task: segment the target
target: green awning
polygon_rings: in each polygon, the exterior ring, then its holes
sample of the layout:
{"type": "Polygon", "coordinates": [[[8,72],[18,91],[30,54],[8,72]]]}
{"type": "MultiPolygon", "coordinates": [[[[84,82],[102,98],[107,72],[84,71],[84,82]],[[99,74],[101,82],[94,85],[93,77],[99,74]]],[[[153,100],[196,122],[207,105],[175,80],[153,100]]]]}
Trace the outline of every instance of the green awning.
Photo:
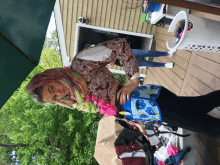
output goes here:
{"type": "Polygon", "coordinates": [[[55,0],[1,0],[0,11],[0,43],[1,47],[0,64],[0,107],[2,107],[7,100],[20,85],[27,76],[34,68],[38,64],[43,46],[46,34],[47,29],[52,11],[54,7],[55,0]]]}

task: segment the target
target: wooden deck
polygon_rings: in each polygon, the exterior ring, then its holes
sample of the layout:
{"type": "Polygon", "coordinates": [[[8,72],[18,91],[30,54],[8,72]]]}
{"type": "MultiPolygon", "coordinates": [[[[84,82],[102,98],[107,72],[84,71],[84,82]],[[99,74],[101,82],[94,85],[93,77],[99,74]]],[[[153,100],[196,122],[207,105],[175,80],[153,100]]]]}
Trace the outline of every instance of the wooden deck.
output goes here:
{"type": "MultiPolygon", "coordinates": [[[[175,67],[171,69],[165,68],[148,68],[146,74],[145,83],[156,84],[161,85],[165,87],[173,92],[178,95],[187,96],[197,96],[206,94],[214,90],[220,90],[220,53],[203,52],[193,51],[177,50],[176,54],[172,57],[162,57],[154,58],[153,61],[158,62],[162,62],[166,63],[173,62],[175,67]]],[[[200,165],[220,165],[220,140],[212,140],[205,137],[201,135],[195,134],[193,139],[189,139],[194,143],[194,162],[190,162],[193,164],[200,165]]],[[[163,27],[157,27],[154,35],[156,44],[155,50],[162,51],[168,51],[166,45],[166,41],[174,40],[173,39],[172,33],[168,33],[168,26],[163,27]]],[[[199,16],[220,21],[220,16],[215,16],[210,14],[194,11],[192,11],[192,14],[199,16]]],[[[216,108],[208,114],[214,116],[220,119],[220,108],[216,108]]]]}

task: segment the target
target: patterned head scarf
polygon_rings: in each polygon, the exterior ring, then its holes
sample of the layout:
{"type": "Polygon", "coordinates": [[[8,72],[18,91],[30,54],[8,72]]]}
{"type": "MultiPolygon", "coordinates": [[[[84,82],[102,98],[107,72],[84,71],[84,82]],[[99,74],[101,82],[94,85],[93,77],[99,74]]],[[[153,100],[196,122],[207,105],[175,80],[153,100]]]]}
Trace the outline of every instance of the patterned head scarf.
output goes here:
{"type": "MultiPolygon", "coordinates": [[[[35,89],[45,84],[45,83],[52,82],[54,81],[59,82],[66,86],[69,89],[71,97],[72,98],[76,100],[76,95],[75,97],[74,91],[79,90],[77,91],[85,97],[88,91],[88,90],[86,82],[82,75],[79,74],[71,70],[62,68],[57,68],[55,69],[49,69],[39,74],[35,75],[29,83],[27,87],[27,92],[29,93],[33,91],[35,89]]],[[[69,104],[67,101],[61,100],[63,101],[58,101],[54,103],[64,106],[68,106],[69,108],[69,104]]]]}

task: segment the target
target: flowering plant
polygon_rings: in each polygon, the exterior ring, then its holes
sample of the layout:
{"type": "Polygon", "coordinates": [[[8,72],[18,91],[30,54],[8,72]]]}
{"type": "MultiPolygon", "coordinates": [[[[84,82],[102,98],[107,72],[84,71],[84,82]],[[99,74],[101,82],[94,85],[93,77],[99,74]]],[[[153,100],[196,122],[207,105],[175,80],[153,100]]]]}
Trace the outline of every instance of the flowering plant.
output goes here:
{"type": "Polygon", "coordinates": [[[116,106],[112,106],[111,103],[108,102],[101,99],[102,98],[97,99],[97,97],[93,95],[91,98],[88,93],[87,96],[85,98],[86,101],[93,101],[93,104],[97,106],[99,110],[98,111],[99,113],[104,115],[113,116],[117,114],[116,111],[117,113],[117,108],[116,106]]]}

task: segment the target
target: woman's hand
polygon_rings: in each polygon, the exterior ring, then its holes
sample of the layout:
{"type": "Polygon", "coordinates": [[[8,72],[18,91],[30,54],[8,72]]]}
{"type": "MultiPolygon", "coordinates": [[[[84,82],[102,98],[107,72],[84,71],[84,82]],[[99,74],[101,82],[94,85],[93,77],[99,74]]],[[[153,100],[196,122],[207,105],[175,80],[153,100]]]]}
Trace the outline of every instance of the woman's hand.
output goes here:
{"type": "Polygon", "coordinates": [[[123,104],[127,101],[125,100],[129,100],[130,99],[130,95],[133,90],[137,88],[138,84],[138,78],[134,78],[136,79],[129,80],[131,81],[123,87],[123,88],[118,91],[117,95],[117,99],[118,101],[120,97],[120,103],[122,106],[122,102],[123,104]]]}

